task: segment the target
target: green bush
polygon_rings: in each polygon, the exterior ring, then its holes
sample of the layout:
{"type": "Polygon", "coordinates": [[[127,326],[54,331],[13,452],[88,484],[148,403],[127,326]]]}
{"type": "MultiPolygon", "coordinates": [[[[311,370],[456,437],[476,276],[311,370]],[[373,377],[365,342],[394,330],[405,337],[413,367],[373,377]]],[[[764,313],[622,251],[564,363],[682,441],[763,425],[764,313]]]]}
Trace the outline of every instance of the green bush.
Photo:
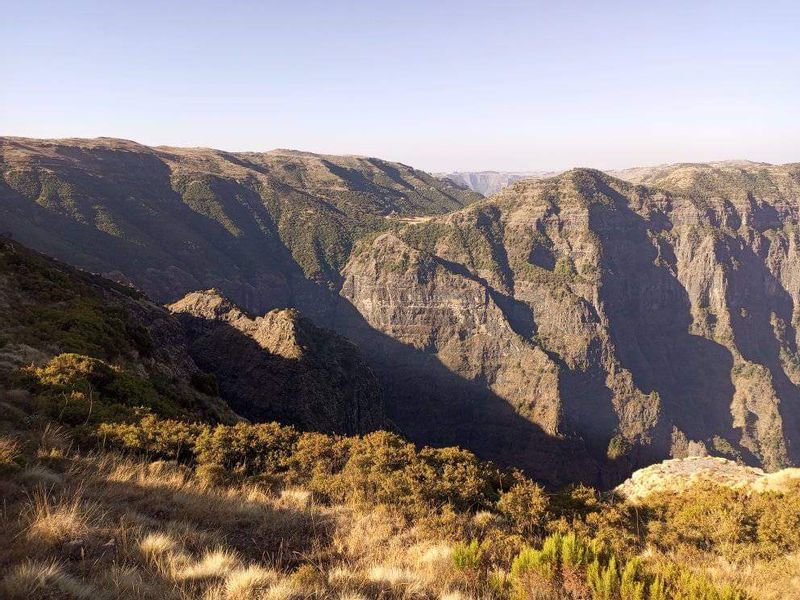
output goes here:
{"type": "Polygon", "coordinates": [[[349,460],[351,447],[353,440],[349,438],[312,432],[301,434],[292,454],[287,461],[287,484],[303,486],[320,498],[330,500],[334,498],[342,499],[347,496],[346,491],[342,488],[340,474],[349,460]]]}
{"type": "Polygon", "coordinates": [[[208,431],[209,426],[181,421],[159,419],[151,414],[146,414],[137,423],[103,423],[99,425],[97,434],[103,443],[107,443],[112,447],[146,454],[155,458],[173,460],[189,463],[194,463],[197,440],[201,434],[208,431]]]}
{"type": "Polygon", "coordinates": [[[214,482],[225,481],[237,478],[262,478],[271,482],[277,482],[280,476],[286,473],[288,461],[298,440],[299,434],[293,427],[281,426],[275,423],[251,424],[240,423],[232,426],[221,425],[203,430],[198,437],[195,446],[199,473],[210,478],[214,482]]]}
{"type": "Polygon", "coordinates": [[[501,495],[496,505],[497,510],[508,519],[515,531],[524,536],[540,536],[544,529],[544,525],[548,517],[549,500],[541,487],[530,480],[518,476],[519,481],[501,495]]]}
{"type": "Polygon", "coordinates": [[[180,413],[174,401],[159,394],[150,380],[132,374],[101,360],[78,354],[65,353],[55,357],[42,367],[24,367],[15,373],[13,382],[16,386],[31,390],[35,395],[39,410],[51,418],[70,425],[128,419],[133,413],[130,409],[143,407],[153,410],[163,416],[174,416],[180,413]]]}
{"type": "Polygon", "coordinates": [[[473,539],[470,543],[466,544],[460,542],[455,544],[452,549],[451,558],[456,569],[463,571],[469,571],[476,572],[480,567],[483,556],[483,552],[477,539],[473,539]]]}
{"type": "Polygon", "coordinates": [[[421,490],[426,501],[433,505],[450,504],[458,510],[464,511],[487,507],[496,499],[496,489],[499,471],[491,465],[479,460],[473,453],[454,447],[445,448],[425,448],[418,452],[418,460],[422,466],[421,490]]]}

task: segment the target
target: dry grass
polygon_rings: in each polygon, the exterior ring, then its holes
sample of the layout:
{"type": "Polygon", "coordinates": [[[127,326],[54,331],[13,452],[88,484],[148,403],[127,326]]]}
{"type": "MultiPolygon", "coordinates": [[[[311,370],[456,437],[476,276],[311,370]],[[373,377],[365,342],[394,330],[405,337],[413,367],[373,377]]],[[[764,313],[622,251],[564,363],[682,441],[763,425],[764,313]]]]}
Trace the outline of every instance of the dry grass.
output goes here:
{"type": "MultiPolygon", "coordinates": [[[[4,498],[0,520],[0,598],[76,598],[246,600],[327,598],[346,600],[381,598],[386,600],[437,599],[458,600],[499,597],[495,590],[482,586],[454,566],[451,541],[410,523],[395,510],[384,507],[327,506],[315,503],[307,491],[295,488],[274,492],[256,485],[213,487],[194,477],[188,468],[169,462],[146,462],[108,453],[76,454],[58,430],[42,430],[36,436],[38,462],[0,476],[4,498]]],[[[788,556],[776,561],[732,564],[698,555],[695,566],[720,583],[734,583],[759,598],[800,597],[800,556],[788,556]]],[[[498,514],[478,511],[470,521],[476,532],[497,525],[498,514]]]]}
{"type": "Polygon", "coordinates": [[[8,464],[9,465],[13,464],[20,455],[20,446],[18,441],[12,437],[8,436],[0,436],[0,465],[8,464]]]}
{"type": "Polygon", "coordinates": [[[95,505],[84,500],[78,492],[70,496],[54,497],[40,487],[33,494],[24,510],[24,518],[27,523],[26,537],[31,544],[44,547],[48,547],[83,538],[92,529],[92,521],[96,519],[98,511],[95,505]]]}
{"type": "Polygon", "coordinates": [[[61,565],[54,562],[40,562],[28,561],[13,567],[3,579],[0,585],[0,589],[8,600],[30,600],[42,598],[65,598],[86,599],[97,598],[96,590],[91,586],[65,573],[61,565]]]}
{"type": "Polygon", "coordinates": [[[140,461],[108,453],[76,454],[62,430],[45,428],[36,434],[33,454],[41,461],[7,475],[3,480],[12,489],[2,513],[4,531],[0,535],[0,598],[158,598],[222,600],[319,598],[437,598],[448,592],[449,545],[430,541],[388,508],[362,511],[347,506],[329,507],[315,504],[307,491],[294,488],[273,493],[255,485],[226,488],[213,487],[193,477],[188,469],[173,463],[140,461]]]}

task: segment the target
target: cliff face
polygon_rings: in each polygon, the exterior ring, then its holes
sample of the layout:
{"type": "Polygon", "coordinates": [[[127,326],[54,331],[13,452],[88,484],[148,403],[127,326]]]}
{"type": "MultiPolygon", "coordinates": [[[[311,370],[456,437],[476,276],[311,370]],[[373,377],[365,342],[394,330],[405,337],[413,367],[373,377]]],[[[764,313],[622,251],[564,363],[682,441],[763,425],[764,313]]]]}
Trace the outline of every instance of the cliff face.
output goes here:
{"type": "Polygon", "coordinates": [[[217,377],[221,393],[238,413],[257,421],[278,421],[305,429],[352,434],[375,430],[384,425],[380,386],[371,369],[365,364],[354,346],[336,334],[319,328],[292,309],[274,310],[261,317],[252,319],[213,290],[189,294],[169,307],[185,327],[190,339],[190,352],[200,366],[217,377]]]}
{"type": "Polygon", "coordinates": [[[465,171],[457,171],[459,172],[443,173],[436,174],[438,178],[449,180],[460,186],[466,187],[487,197],[496,193],[517,181],[532,178],[537,178],[549,175],[553,175],[553,173],[538,172],[514,172],[480,171],[475,172],[465,171]]]}
{"type": "Polygon", "coordinates": [[[799,290],[797,204],[800,193],[800,167],[766,167],[751,173],[731,166],[732,173],[694,165],[690,175],[671,173],[675,191],[632,185],[595,171],[577,170],[549,180],[521,182],[492,198],[452,214],[405,226],[394,234],[378,237],[347,265],[342,293],[373,327],[435,356],[450,370],[481,383],[549,434],[581,438],[609,483],[632,468],[701,447],[773,469],[799,461],[800,407],[795,333],[799,290]]]}
{"type": "MultiPolygon", "coordinates": [[[[418,443],[462,445],[499,462],[523,467],[535,476],[554,483],[578,479],[614,486],[636,468],[667,458],[709,451],[770,469],[800,463],[800,367],[796,339],[800,294],[798,216],[800,167],[751,164],[681,165],[623,173],[632,183],[591,170],[574,170],[553,178],[519,182],[482,201],[408,167],[370,159],[319,156],[285,151],[263,154],[230,154],[210,150],[152,149],[121,141],[46,142],[7,140],[3,142],[0,218],[13,236],[64,260],[132,282],[170,303],[195,290],[213,287],[254,315],[289,306],[354,341],[381,382],[387,419],[418,443]]],[[[202,302],[192,307],[194,358],[207,355],[226,362],[218,322],[237,323],[225,331],[282,358],[302,326],[293,312],[264,316],[286,339],[259,340],[259,321],[227,308],[209,320],[202,302]]],[[[373,388],[352,375],[327,375],[359,406],[373,388]]],[[[322,420],[356,431],[374,421],[332,407],[322,420]]],[[[333,369],[365,369],[348,358],[333,369]]]]}

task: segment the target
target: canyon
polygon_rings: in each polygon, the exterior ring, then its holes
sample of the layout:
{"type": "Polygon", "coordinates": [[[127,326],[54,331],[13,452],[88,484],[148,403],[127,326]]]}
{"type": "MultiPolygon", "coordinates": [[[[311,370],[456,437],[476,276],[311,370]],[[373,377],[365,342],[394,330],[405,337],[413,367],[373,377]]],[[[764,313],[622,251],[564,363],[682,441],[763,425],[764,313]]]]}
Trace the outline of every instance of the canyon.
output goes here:
{"type": "MultiPolygon", "coordinates": [[[[341,384],[355,393],[360,418],[340,424],[342,401],[305,392],[305,406],[327,417],[318,422],[295,415],[301,426],[351,432],[388,425],[419,444],[460,445],[501,464],[515,466],[552,485],[578,480],[612,488],[636,469],[669,458],[711,453],[771,471],[800,463],[800,358],[797,351],[800,166],[753,163],[684,164],[610,173],[577,168],[552,177],[517,181],[489,198],[407,166],[371,158],[326,156],[292,151],[230,153],[207,149],[152,148],[119,139],[41,141],[8,137],[0,140],[0,234],[72,265],[136,287],[160,304],[173,304],[188,294],[214,289],[219,298],[242,309],[233,319],[228,307],[209,320],[227,323],[225,335],[196,314],[177,317],[193,320],[189,336],[224,363],[225,336],[251,336],[266,323],[273,330],[335,331],[337,360],[341,384]]],[[[236,389],[242,403],[250,393],[224,368],[216,374],[222,389],[236,389]]],[[[278,354],[277,337],[259,346],[271,355],[278,354]]],[[[308,390],[294,371],[291,390],[308,390]]],[[[309,379],[319,382],[320,373],[309,366],[309,379]]]]}

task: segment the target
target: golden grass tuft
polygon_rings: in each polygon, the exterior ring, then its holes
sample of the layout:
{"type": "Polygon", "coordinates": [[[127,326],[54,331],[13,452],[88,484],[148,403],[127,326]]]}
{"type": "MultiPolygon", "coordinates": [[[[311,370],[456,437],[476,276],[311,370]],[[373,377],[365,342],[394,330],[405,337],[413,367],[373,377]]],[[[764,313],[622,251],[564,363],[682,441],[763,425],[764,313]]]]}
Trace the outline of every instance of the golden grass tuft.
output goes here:
{"type": "Polygon", "coordinates": [[[66,455],[72,446],[72,442],[71,437],[66,429],[62,426],[51,423],[47,423],[38,436],[38,445],[37,454],[40,458],[51,457],[62,457],[66,455]]]}
{"type": "Polygon", "coordinates": [[[174,566],[173,577],[178,580],[201,580],[220,579],[226,577],[229,573],[235,569],[238,564],[238,558],[234,552],[226,549],[215,549],[204,552],[200,559],[181,566],[177,563],[185,561],[175,561],[174,566]]]}
{"type": "Polygon", "coordinates": [[[162,532],[157,532],[146,535],[138,544],[139,549],[146,561],[154,563],[174,552],[177,547],[176,541],[170,536],[162,532]]]}
{"type": "Polygon", "coordinates": [[[9,465],[14,464],[17,459],[21,454],[21,450],[19,442],[15,438],[8,436],[0,436],[0,465],[7,464],[9,465]]]}
{"type": "Polygon", "coordinates": [[[97,592],[92,586],[80,581],[64,572],[62,566],[54,562],[27,561],[12,568],[10,572],[0,581],[0,589],[7,600],[30,600],[55,598],[80,599],[91,599],[97,597],[97,592]]]}
{"type": "Polygon", "coordinates": [[[279,584],[281,578],[280,574],[273,570],[267,569],[257,565],[250,566],[234,569],[227,574],[223,583],[211,589],[206,595],[206,600],[247,600],[261,597],[268,593],[271,588],[279,584]]]}
{"type": "Polygon", "coordinates": [[[26,532],[26,536],[30,543],[39,546],[46,547],[85,537],[92,528],[92,521],[98,518],[99,514],[95,505],[82,499],[80,493],[55,497],[48,493],[40,487],[34,493],[30,500],[26,511],[28,524],[26,532]]]}

